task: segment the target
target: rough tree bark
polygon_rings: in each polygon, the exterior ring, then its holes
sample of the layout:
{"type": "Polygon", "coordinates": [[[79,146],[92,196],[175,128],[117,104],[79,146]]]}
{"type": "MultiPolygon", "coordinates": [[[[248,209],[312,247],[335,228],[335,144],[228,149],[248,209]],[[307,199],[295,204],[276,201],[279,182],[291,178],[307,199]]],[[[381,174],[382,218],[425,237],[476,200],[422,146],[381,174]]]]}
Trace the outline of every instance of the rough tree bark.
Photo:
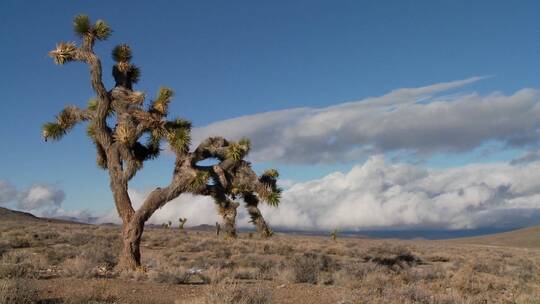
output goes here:
{"type": "Polygon", "coordinates": [[[156,210],[183,193],[212,196],[224,221],[224,228],[230,238],[236,236],[236,212],[239,205],[235,200],[237,196],[242,196],[254,224],[264,237],[271,235],[271,231],[266,224],[257,206],[260,200],[276,207],[279,202],[280,190],[276,185],[277,171],[269,170],[259,177],[252,169],[250,163],[243,160],[250,150],[250,142],[244,139],[237,142],[231,142],[219,137],[211,137],[200,143],[194,150],[190,151],[190,137],[191,125],[188,121],[180,119],[167,120],[168,109],[173,93],[169,88],[161,88],[156,98],[144,108],[145,94],[133,90],[133,85],[139,81],[139,68],[131,63],[132,54],[129,45],[118,45],[113,49],[112,56],[116,63],[111,70],[116,84],[110,91],[103,85],[101,61],[93,49],[95,41],[108,39],[112,31],[104,21],[99,20],[92,24],[87,16],[77,15],[74,21],[75,32],[81,39],[81,44],[61,42],[49,54],[58,65],[73,61],[84,62],[89,66],[91,85],[96,95],[84,110],[70,105],[57,115],[56,121],[43,124],[43,138],[58,140],[80,122],[88,122],[87,134],[96,146],[96,159],[98,166],[109,172],[110,186],[118,214],[122,222],[122,238],[123,246],[119,257],[118,270],[133,270],[141,265],[140,243],[146,222],[156,210]],[[144,162],[159,156],[161,143],[165,140],[176,157],[170,184],[165,187],[154,189],[147,197],[139,209],[134,210],[128,191],[129,182],[143,166],[144,162]],[[212,166],[202,166],[198,163],[207,159],[218,159],[219,163],[212,166]],[[109,126],[108,121],[114,121],[114,126],[109,126]],[[146,142],[141,142],[146,137],[146,142]]]}

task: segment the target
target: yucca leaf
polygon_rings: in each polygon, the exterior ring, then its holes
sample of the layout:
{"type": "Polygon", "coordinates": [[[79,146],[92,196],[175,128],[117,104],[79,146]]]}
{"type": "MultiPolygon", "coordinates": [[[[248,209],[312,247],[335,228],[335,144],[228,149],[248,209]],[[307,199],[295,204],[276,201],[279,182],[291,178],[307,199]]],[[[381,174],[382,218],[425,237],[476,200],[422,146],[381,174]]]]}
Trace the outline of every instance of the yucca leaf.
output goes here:
{"type": "Polygon", "coordinates": [[[243,139],[238,142],[234,142],[230,143],[227,149],[227,157],[232,159],[236,161],[238,161],[242,159],[246,156],[249,151],[250,147],[250,143],[248,139],[243,139]]]}
{"type": "Polygon", "coordinates": [[[167,87],[160,87],[158,94],[158,100],[169,101],[173,97],[174,93],[175,92],[171,89],[167,87]]]}
{"type": "Polygon", "coordinates": [[[266,170],[263,174],[263,175],[268,176],[275,179],[279,177],[279,172],[275,169],[270,169],[266,170]]]}
{"type": "Polygon", "coordinates": [[[106,22],[102,20],[97,20],[94,26],[94,33],[97,39],[100,40],[105,40],[111,36],[112,30],[106,22]]]}
{"type": "Polygon", "coordinates": [[[195,191],[199,190],[206,186],[209,180],[210,176],[208,172],[204,171],[198,171],[191,181],[190,180],[189,188],[190,190],[195,191]]]}
{"type": "Polygon", "coordinates": [[[87,126],[86,130],[87,136],[91,138],[94,142],[96,141],[95,138],[95,130],[94,125],[93,123],[89,123],[87,126]]]}
{"type": "Polygon", "coordinates": [[[131,60],[132,56],[131,49],[129,45],[125,44],[120,44],[115,47],[112,52],[112,57],[114,61],[119,62],[128,62],[131,60]]]}
{"type": "Polygon", "coordinates": [[[170,121],[166,122],[165,127],[165,128],[169,129],[178,128],[182,128],[191,130],[192,125],[190,121],[184,119],[178,118],[177,119],[170,121]]]}
{"type": "Polygon", "coordinates": [[[172,149],[179,152],[188,152],[191,141],[191,137],[190,130],[186,128],[175,128],[167,131],[167,139],[172,149]]]}
{"type": "Polygon", "coordinates": [[[282,190],[279,188],[275,189],[277,190],[270,192],[265,198],[264,196],[264,201],[270,206],[276,207],[279,205],[281,198],[281,194],[282,190]]]}
{"type": "Polygon", "coordinates": [[[140,77],[140,68],[136,66],[132,65],[131,64],[131,68],[128,73],[128,76],[133,84],[137,83],[139,81],[140,77]]]}
{"type": "Polygon", "coordinates": [[[134,129],[129,126],[125,124],[118,124],[113,135],[114,139],[122,143],[130,143],[134,136],[134,129]]]}
{"type": "Polygon", "coordinates": [[[168,106],[174,94],[173,90],[169,88],[165,87],[161,87],[159,90],[157,97],[153,102],[150,107],[150,111],[155,112],[156,112],[162,115],[166,115],[167,114],[168,106]]]}
{"type": "Polygon", "coordinates": [[[57,116],[56,119],[57,119],[57,123],[62,126],[63,129],[67,131],[73,127],[79,120],[82,117],[79,117],[77,108],[73,106],[68,106],[60,112],[57,116]]]}
{"type": "Polygon", "coordinates": [[[56,64],[61,65],[65,64],[67,62],[74,60],[75,52],[77,48],[74,42],[61,42],[56,45],[56,49],[52,51],[49,52],[49,56],[53,58],[56,64]]]}
{"type": "Polygon", "coordinates": [[[66,133],[66,131],[60,124],[56,123],[45,123],[42,128],[42,134],[45,140],[48,140],[49,138],[54,140],[58,140],[62,138],[66,133]]]}
{"type": "Polygon", "coordinates": [[[91,24],[90,20],[88,16],[83,14],[80,14],[75,17],[73,22],[74,30],[77,35],[81,37],[90,32],[91,28],[91,24]]]}
{"type": "Polygon", "coordinates": [[[96,111],[97,110],[98,102],[99,102],[98,99],[94,98],[90,98],[87,104],[87,106],[88,110],[92,111],[96,111]]]}

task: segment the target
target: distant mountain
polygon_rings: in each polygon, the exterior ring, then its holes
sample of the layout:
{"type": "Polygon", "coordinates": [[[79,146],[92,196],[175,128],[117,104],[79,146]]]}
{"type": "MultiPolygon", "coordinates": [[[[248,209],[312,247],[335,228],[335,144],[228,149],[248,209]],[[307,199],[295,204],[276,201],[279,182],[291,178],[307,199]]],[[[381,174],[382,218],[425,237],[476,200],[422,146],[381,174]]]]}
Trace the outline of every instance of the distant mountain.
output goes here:
{"type": "Polygon", "coordinates": [[[49,218],[44,218],[38,217],[32,214],[27,212],[17,211],[6,208],[0,207],[0,222],[44,222],[42,221],[58,223],[79,224],[85,224],[76,219],[72,218],[61,219],[49,218]]]}
{"type": "Polygon", "coordinates": [[[30,213],[18,211],[13,210],[1,207],[0,208],[0,219],[3,221],[39,221],[44,219],[39,218],[35,216],[30,213]]]}
{"type": "MultiPolygon", "coordinates": [[[[486,229],[456,231],[382,231],[340,232],[340,236],[356,237],[410,239],[417,239],[421,238],[425,239],[438,240],[437,242],[469,244],[488,246],[521,247],[519,248],[540,248],[540,226],[536,226],[511,231],[501,232],[494,229],[486,229]],[[483,234],[474,236],[474,234],[483,234]]],[[[67,217],[60,219],[43,218],[32,215],[31,213],[18,211],[0,207],[0,223],[7,222],[15,222],[19,223],[30,222],[47,222],[68,224],[89,225],[76,218],[67,217]]],[[[315,232],[279,230],[277,232],[288,234],[297,234],[319,236],[328,236],[328,232],[315,232]]],[[[204,224],[185,228],[189,231],[215,231],[215,226],[204,224]]],[[[147,228],[161,228],[160,225],[148,224],[147,228]]],[[[254,231],[250,229],[238,229],[245,232],[254,231]]],[[[110,223],[100,225],[109,225],[118,226],[118,225],[110,223]]]]}
{"type": "Polygon", "coordinates": [[[447,241],[465,244],[472,244],[492,246],[512,247],[529,248],[540,248],[540,226],[535,226],[506,232],[487,235],[454,239],[447,241]]]}

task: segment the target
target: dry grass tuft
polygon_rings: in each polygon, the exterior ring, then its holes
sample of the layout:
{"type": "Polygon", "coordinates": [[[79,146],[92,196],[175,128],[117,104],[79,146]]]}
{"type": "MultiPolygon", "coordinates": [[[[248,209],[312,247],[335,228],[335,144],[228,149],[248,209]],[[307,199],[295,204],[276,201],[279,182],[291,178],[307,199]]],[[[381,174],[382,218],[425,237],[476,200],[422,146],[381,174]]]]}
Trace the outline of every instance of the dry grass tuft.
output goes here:
{"type": "Polygon", "coordinates": [[[7,280],[0,280],[0,303],[5,304],[29,304],[37,302],[37,291],[33,285],[27,280],[21,279],[11,279],[7,280]]]}

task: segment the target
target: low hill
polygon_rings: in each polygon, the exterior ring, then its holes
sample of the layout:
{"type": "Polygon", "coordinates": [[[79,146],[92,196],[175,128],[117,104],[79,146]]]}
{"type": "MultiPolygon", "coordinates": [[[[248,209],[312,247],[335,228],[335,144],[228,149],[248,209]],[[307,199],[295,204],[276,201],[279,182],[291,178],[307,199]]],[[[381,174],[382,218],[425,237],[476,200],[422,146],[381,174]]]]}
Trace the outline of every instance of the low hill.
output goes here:
{"type": "Polygon", "coordinates": [[[499,233],[487,235],[447,240],[447,242],[452,242],[464,244],[472,244],[492,246],[512,247],[527,248],[540,248],[540,226],[535,226],[502,233],[499,233]]]}
{"type": "Polygon", "coordinates": [[[42,221],[48,222],[68,224],[85,224],[76,221],[64,219],[58,219],[44,218],[38,217],[32,214],[27,212],[17,211],[6,208],[0,207],[0,222],[16,222],[20,223],[29,222],[44,222],[42,221]]]}
{"type": "Polygon", "coordinates": [[[37,221],[44,220],[35,216],[30,213],[12,210],[6,208],[0,207],[0,220],[3,221],[37,221]]]}

